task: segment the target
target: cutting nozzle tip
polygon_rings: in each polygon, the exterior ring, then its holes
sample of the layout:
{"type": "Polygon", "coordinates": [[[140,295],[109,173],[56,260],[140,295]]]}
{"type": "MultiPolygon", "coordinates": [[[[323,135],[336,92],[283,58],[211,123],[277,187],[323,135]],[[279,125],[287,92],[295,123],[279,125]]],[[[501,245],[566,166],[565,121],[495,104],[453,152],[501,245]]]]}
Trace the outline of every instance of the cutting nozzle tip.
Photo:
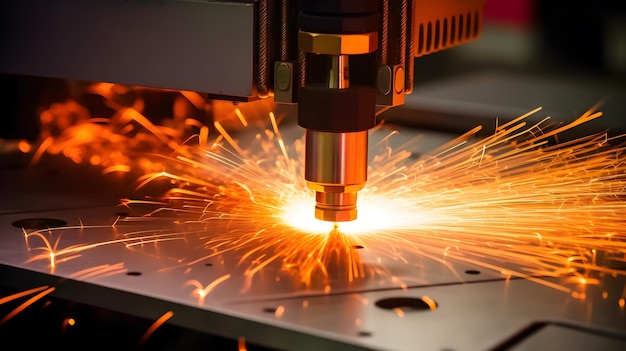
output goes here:
{"type": "Polygon", "coordinates": [[[316,192],[316,196],[315,217],[318,219],[331,222],[343,222],[355,220],[357,217],[357,208],[356,204],[357,192],[316,192]]]}
{"type": "Polygon", "coordinates": [[[356,208],[347,210],[345,209],[331,209],[325,208],[323,209],[316,205],[315,210],[315,217],[318,219],[330,222],[343,222],[355,220],[357,217],[357,212],[356,208]]]}

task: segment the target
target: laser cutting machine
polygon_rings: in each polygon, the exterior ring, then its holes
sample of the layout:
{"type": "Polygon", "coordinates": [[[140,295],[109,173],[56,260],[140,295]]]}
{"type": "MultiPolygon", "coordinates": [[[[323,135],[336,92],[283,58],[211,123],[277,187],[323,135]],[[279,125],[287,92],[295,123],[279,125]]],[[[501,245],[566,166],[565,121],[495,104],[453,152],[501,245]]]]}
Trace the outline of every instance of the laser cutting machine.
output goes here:
{"type": "Polygon", "coordinates": [[[475,39],[481,33],[483,1],[446,1],[433,4],[427,2],[370,0],[366,1],[331,1],[151,2],[131,2],[121,5],[95,2],[29,3],[7,5],[3,21],[12,34],[4,37],[6,50],[1,63],[5,71],[11,73],[122,83],[159,88],[192,90],[206,93],[216,98],[245,101],[273,96],[275,102],[298,103],[298,124],[306,130],[306,179],[317,194],[315,216],[326,221],[348,221],[356,218],[356,196],[367,180],[367,131],[376,125],[376,107],[403,104],[405,94],[413,89],[413,58],[431,53],[475,39]],[[41,61],[41,56],[55,52],[51,60],[41,61]],[[71,20],[73,26],[59,25],[71,20]],[[87,30],[77,33],[75,27],[87,30]]]}
{"type": "MultiPolygon", "coordinates": [[[[305,131],[305,178],[316,199],[310,215],[332,223],[357,219],[357,194],[367,184],[369,131],[377,125],[380,112],[397,110],[396,119],[406,122],[416,103],[428,115],[426,125],[442,115],[423,107],[438,101],[413,83],[421,57],[477,40],[483,31],[485,0],[438,0],[293,1],[283,0],[232,1],[166,0],[56,0],[5,1],[0,7],[0,70],[5,74],[124,84],[142,87],[200,92],[210,99],[244,104],[269,99],[286,108],[297,108],[297,125],[305,131]]],[[[45,286],[59,286],[52,296],[82,306],[94,306],[128,329],[128,317],[152,321],[166,310],[175,310],[168,342],[210,343],[231,347],[230,341],[246,339],[249,349],[348,350],[384,349],[395,350],[524,350],[547,345],[552,349],[574,349],[581,345],[600,345],[614,350],[626,348],[626,318],[623,310],[607,307],[614,298],[572,302],[563,300],[560,293],[524,280],[504,281],[498,274],[478,271],[473,266],[457,267],[462,276],[432,264],[419,273],[421,282],[400,290],[397,286],[368,283],[329,294],[317,292],[298,293],[277,283],[237,300],[235,282],[214,296],[216,301],[199,306],[180,290],[178,273],[160,271],[153,257],[128,257],[125,248],[107,248],[95,256],[97,263],[108,264],[109,260],[124,261],[143,277],[113,276],[93,281],[73,277],[83,263],[60,265],[57,271],[24,263],[23,240],[14,236],[0,252],[2,286],[22,290],[34,288],[34,281],[45,286]],[[442,307],[424,319],[419,314],[398,319],[397,309],[421,310],[419,295],[434,295],[442,307]],[[364,304],[364,300],[393,303],[364,304]],[[283,316],[281,310],[300,312],[283,316]]],[[[43,219],[61,216],[90,218],[97,222],[103,208],[85,200],[54,196],[32,208],[32,203],[20,205],[20,192],[1,214],[0,228],[16,231],[14,223],[24,216],[43,219]]],[[[453,109],[474,108],[479,104],[457,105],[442,99],[439,103],[453,109]]],[[[187,277],[218,277],[218,273],[195,272],[187,277]]],[[[460,129],[476,121],[459,120],[460,129]]],[[[498,91],[498,84],[478,87],[498,91]]],[[[51,311],[51,319],[68,311],[51,311]]],[[[1,329],[13,331],[9,319],[1,329]]],[[[162,348],[179,348],[163,340],[162,348]]],[[[610,292],[620,289],[617,281],[610,292]]]]}

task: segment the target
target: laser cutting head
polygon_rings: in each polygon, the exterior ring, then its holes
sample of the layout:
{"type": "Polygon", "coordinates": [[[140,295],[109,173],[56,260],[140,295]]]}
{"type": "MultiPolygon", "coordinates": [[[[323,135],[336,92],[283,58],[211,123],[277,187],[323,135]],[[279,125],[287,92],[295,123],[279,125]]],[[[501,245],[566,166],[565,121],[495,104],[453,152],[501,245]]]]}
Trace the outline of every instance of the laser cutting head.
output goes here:
{"type": "Polygon", "coordinates": [[[482,25],[482,10],[485,0],[442,0],[437,2],[400,0],[322,1],[300,1],[298,46],[301,53],[307,53],[299,58],[301,77],[298,92],[298,124],[306,129],[305,178],[309,188],[315,191],[315,218],[336,222],[356,220],[357,216],[357,194],[367,183],[368,147],[368,130],[376,125],[376,106],[394,106],[404,103],[404,94],[412,91],[414,58],[470,41],[479,35],[482,25]],[[358,60],[358,71],[351,74],[351,59],[358,60]],[[312,78],[321,67],[321,81],[312,78]],[[357,85],[351,84],[351,76],[359,80],[357,85]]]}
{"type": "Polygon", "coordinates": [[[354,220],[357,215],[357,194],[367,183],[367,131],[376,125],[376,108],[403,104],[404,94],[412,91],[414,58],[461,44],[477,38],[482,28],[482,8],[486,0],[397,0],[201,1],[172,1],[163,7],[157,2],[93,2],[87,7],[76,6],[75,1],[13,0],[1,12],[8,20],[0,44],[0,72],[117,83],[128,85],[201,92],[213,100],[251,101],[272,96],[276,103],[298,103],[298,124],[306,130],[306,181],[316,193],[315,216],[323,220],[334,221],[354,220]],[[74,18],[83,18],[88,25],[77,31],[64,26],[56,26],[57,22],[72,23],[74,18]],[[59,16],[32,16],[33,2],[39,14],[54,13],[59,16]],[[172,55],[182,51],[194,55],[172,55]],[[151,64],[145,65],[145,57],[150,57],[151,64]],[[165,24],[157,27],[145,24],[160,23],[165,24]],[[52,56],[54,60],[39,60],[52,56]]]}

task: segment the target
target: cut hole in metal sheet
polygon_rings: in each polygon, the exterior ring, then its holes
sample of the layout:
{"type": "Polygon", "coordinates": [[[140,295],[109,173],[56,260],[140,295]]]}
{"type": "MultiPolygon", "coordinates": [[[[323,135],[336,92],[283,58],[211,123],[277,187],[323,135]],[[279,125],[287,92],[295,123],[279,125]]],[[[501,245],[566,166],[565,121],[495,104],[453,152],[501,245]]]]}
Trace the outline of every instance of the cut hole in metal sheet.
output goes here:
{"type": "Polygon", "coordinates": [[[405,312],[411,311],[424,310],[435,310],[437,306],[436,302],[429,298],[425,296],[418,298],[399,297],[382,299],[375,302],[376,306],[384,309],[393,310],[401,310],[405,312]]]}
{"type": "Polygon", "coordinates": [[[19,228],[26,230],[40,230],[53,228],[58,227],[62,227],[68,224],[66,221],[60,219],[48,218],[26,218],[17,220],[12,223],[13,226],[19,228]]]}

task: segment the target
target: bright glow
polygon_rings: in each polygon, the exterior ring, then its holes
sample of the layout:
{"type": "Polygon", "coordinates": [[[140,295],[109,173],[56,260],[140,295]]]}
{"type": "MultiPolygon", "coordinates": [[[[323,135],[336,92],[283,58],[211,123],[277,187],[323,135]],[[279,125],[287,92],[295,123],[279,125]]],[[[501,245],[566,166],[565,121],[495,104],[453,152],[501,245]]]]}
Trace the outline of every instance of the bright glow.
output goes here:
{"type": "Polygon", "coordinates": [[[29,142],[25,140],[20,140],[18,143],[18,148],[21,152],[25,153],[29,153],[32,149],[32,148],[29,142]]]}
{"type": "Polygon", "coordinates": [[[406,203],[406,199],[395,197],[391,197],[377,194],[366,187],[359,195],[358,204],[358,218],[354,221],[338,223],[338,227],[342,232],[360,234],[377,234],[383,231],[398,230],[408,230],[412,228],[418,228],[425,223],[425,219],[423,215],[425,211],[419,208],[415,208],[407,209],[406,203]]]}
{"type": "Polygon", "coordinates": [[[190,280],[184,283],[186,285],[195,287],[191,294],[197,298],[199,306],[200,305],[204,304],[204,301],[207,295],[218,286],[218,285],[227,280],[232,276],[230,274],[226,274],[216,279],[206,286],[206,287],[202,285],[202,283],[196,280],[190,280]]]}
{"type": "Polygon", "coordinates": [[[427,296],[423,296],[422,295],[421,300],[427,304],[430,310],[436,310],[437,306],[436,302],[434,300],[427,296]]]}
{"type": "Polygon", "coordinates": [[[62,333],[66,333],[69,326],[70,327],[74,327],[76,324],[76,320],[73,318],[65,318],[62,323],[61,326],[62,333]]]}
{"type": "Polygon", "coordinates": [[[284,223],[295,228],[315,234],[326,235],[334,228],[335,223],[320,220],[316,218],[315,219],[313,207],[310,205],[315,202],[314,195],[304,190],[303,194],[311,195],[309,196],[295,196],[287,202],[279,215],[280,220],[284,223]]]}
{"type": "Polygon", "coordinates": [[[238,351],[247,351],[247,349],[245,339],[244,337],[239,337],[238,340],[238,351]]]}
{"type": "Polygon", "coordinates": [[[407,208],[406,199],[400,198],[394,198],[375,193],[375,190],[371,190],[366,187],[359,193],[358,204],[358,216],[356,220],[336,223],[320,220],[314,217],[313,203],[315,203],[314,195],[306,190],[302,191],[302,196],[295,196],[285,200],[284,208],[280,215],[280,219],[286,224],[298,229],[309,233],[326,235],[336,227],[345,234],[376,234],[382,231],[397,230],[409,230],[426,224],[427,220],[422,214],[429,212],[418,208],[407,208]]]}
{"type": "Polygon", "coordinates": [[[274,314],[276,316],[274,317],[280,318],[282,317],[285,311],[285,307],[282,305],[281,305],[277,307],[274,314]]]}

